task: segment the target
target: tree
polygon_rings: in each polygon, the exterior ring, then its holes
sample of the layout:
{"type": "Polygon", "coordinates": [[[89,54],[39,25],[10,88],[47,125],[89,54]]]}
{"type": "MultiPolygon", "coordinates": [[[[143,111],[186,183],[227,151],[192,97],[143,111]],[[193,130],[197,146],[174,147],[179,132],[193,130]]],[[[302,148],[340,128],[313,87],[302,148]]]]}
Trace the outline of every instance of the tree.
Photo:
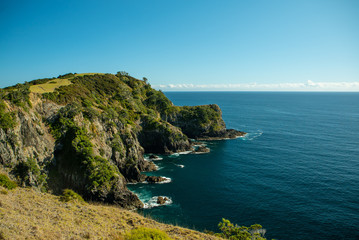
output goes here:
{"type": "Polygon", "coordinates": [[[223,218],[221,222],[217,225],[221,231],[221,233],[215,235],[228,239],[235,240],[265,240],[264,235],[266,231],[262,227],[261,225],[257,224],[251,225],[250,227],[240,226],[232,224],[229,220],[223,218]]]}

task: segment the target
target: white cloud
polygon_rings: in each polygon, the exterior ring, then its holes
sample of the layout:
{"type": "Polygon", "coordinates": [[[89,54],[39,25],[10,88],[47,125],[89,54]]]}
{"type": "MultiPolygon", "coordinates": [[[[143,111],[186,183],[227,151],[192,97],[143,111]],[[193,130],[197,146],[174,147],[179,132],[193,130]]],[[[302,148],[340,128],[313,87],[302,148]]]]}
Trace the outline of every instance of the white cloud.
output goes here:
{"type": "Polygon", "coordinates": [[[256,83],[234,84],[181,84],[155,85],[152,87],[159,89],[166,91],[166,90],[175,91],[189,91],[204,90],[238,91],[359,91],[359,82],[315,82],[311,80],[307,80],[307,82],[303,83],[278,83],[270,84],[256,83]]]}

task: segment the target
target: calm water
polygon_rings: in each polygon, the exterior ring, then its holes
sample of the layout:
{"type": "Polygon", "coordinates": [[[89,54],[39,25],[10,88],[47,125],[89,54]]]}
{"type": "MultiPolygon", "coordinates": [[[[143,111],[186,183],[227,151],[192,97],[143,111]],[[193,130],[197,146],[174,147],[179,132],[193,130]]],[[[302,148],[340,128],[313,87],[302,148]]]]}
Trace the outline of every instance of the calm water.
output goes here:
{"type": "Polygon", "coordinates": [[[152,196],[169,196],[173,203],[169,205],[147,209],[143,212],[162,221],[201,230],[206,229],[217,230],[217,224],[223,217],[241,225],[250,225],[259,222],[267,231],[267,239],[359,239],[359,93],[280,93],[224,92],[178,93],[169,92],[165,94],[177,105],[198,105],[216,103],[221,107],[227,127],[242,130],[249,133],[244,139],[206,142],[212,151],[208,154],[194,155],[164,156],[162,161],[155,161],[161,169],[153,174],[170,177],[172,182],[164,184],[138,184],[129,186],[146,203],[152,196]]]}

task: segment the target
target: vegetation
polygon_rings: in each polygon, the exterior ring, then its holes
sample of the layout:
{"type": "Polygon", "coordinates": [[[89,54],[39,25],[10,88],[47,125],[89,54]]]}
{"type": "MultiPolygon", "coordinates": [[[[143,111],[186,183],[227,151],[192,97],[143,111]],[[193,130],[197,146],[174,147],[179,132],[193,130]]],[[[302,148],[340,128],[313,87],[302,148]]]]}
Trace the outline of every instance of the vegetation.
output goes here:
{"type": "Polygon", "coordinates": [[[14,168],[12,172],[17,178],[21,185],[26,186],[33,186],[38,187],[43,190],[45,191],[46,189],[46,174],[42,173],[35,159],[31,158],[28,158],[27,161],[21,162],[18,163],[14,168]]]}
{"type": "Polygon", "coordinates": [[[66,86],[71,84],[71,82],[67,79],[59,78],[61,79],[48,80],[47,82],[30,86],[30,92],[37,93],[48,93],[53,92],[58,88],[61,86],[66,86]]]}
{"type": "Polygon", "coordinates": [[[3,100],[0,97],[0,128],[4,129],[5,130],[13,128],[16,126],[16,120],[15,113],[13,112],[5,112],[6,106],[3,100]]]}
{"type": "Polygon", "coordinates": [[[0,175],[0,186],[4,187],[10,190],[11,190],[17,187],[17,184],[15,182],[11,181],[7,175],[1,174],[0,175]]]}
{"type": "Polygon", "coordinates": [[[70,189],[64,189],[61,198],[60,196],[60,201],[67,202],[72,201],[85,202],[83,198],[78,194],[72,190],[70,189]]]}
{"type": "Polygon", "coordinates": [[[171,240],[166,233],[160,230],[142,227],[132,230],[127,234],[125,239],[128,240],[171,240]]]}
{"type": "Polygon", "coordinates": [[[93,149],[93,145],[90,140],[90,137],[86,130],[76,125],[73,118],[81,111],[81,106],[75,105],[68,105],[60,110],[57,119],[51,122],[50,123],[53,135],[56,137],[57,141],[61,142],[63,146],[62,150],[57,152],[57,157],[61,158],[61,168],[65,169],[70,172],[76,172],[76,175],[84,176],[85,180],[86,186],[75,186],[79,192],[86,193],[86,198],[99,198],[103,191],[109,191],[121,175],[116,167],[108,160],[99,156],[94,156],[93,149]]]}
{"type": "Polygon", "coordinates": [[[15,105],[21,107],[25,109],[27,109],[28,106],[31,107],[30,96],[29,97],[30,92],[29,87],[30,89],[30,85],[27,83],[25,84],[18,84],[11,88],[6,91],[3,97],[3,99],[8,100],[15,105]]]}
{"type": "Polygon", "coordinates": [[[214,235],[227,239],[234,240],[265,240],[264,236],[266,231],[262,227],[261,225],[257,224],[251,225],[250,227],[240,226],[232,224],[229,220],[223,218],[221,222],[217,225],[221,231],[221,233],[218,233],[214,235]]]}

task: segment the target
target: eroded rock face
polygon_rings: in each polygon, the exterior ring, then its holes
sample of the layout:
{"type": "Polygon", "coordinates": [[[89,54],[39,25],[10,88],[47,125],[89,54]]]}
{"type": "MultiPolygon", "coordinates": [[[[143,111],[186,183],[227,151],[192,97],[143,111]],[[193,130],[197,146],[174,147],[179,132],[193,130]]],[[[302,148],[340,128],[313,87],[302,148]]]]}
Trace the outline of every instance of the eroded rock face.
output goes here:
{"type": "Polygon", "coordinates": [[[141,122],[142,130],[140,131],[138,137],[141,144],[144,148],[146,153],[171,154],[177,152],[181,152],[191,150],[191,144],[187,136],[183,134],[180,129],[166,122],[158,122],[156,126],[150,125],[154,123],[150,123],[145,119],[141,122]]]}
{"type": "Polygon", "coordinates": [[[184,134],[186,134],[189,138],[198,139],[205,139],[211,137],[224,137],[226,130],[226,126],[222,118],[222,114],[221,110],[218,105],[214,104],[209,105],[195,106],[191,107],[187,106],[182,108],[177,112],[173,113],[168,119],[171,124],[180,128],[184,134]]]}
{"type": "MultiPolygon", "coordinates": [[[[245,133],[234,130],[227,130],[221,116],[221,109],[216,105],[210,105],[190,107],[175,107],[162,93],[151,88],[147,83],[122,74],[105,74],[75,77],[72,85],[62,87],[60,91],[45,95],[31,93],[27,96],[19,98],[23,104],[14,105],[16,102],[3,97],[11,92],[0,92],[0,100],[5,111],[14,113],[16,125],[9,129],[0,128],[0,164],[15,174],[16,167],[22,164],[31,172],[25,172],[26,184],[37,188],[47,187],[55,193],[60,193],[65,188],[71,188],[90,200],[114,203],[127,208],[142,207],[139,198],[126,188],[126,184],[146,181],[150,183],[158,183],[169,180],[163,177],[154,176],[148,177],[140,172],[157,170],[156,164],[144,159],[144,153],[168,154],[193,150],[189,137],[196,139],[212,139],[235,138],[245,133]]],[[[198,148],[197,152],[209,152],[208,148],[198,148]]]]}
{"type": "Polygon", "coordinates": [[[6,167],[14,167],[17,163],[26,161],[30,158],[36,159],[38,164],[42,165],[53,160],[53,152],[55,144],[55,140],[49,132],[47,127],[43,122],[41,116],[34,111],[30,110],[28,112],[16,106],[12,106],[12,111],[17,112],[16,117],[17,124],[14,129],[0,129],[0,163],[6,167]]]}

